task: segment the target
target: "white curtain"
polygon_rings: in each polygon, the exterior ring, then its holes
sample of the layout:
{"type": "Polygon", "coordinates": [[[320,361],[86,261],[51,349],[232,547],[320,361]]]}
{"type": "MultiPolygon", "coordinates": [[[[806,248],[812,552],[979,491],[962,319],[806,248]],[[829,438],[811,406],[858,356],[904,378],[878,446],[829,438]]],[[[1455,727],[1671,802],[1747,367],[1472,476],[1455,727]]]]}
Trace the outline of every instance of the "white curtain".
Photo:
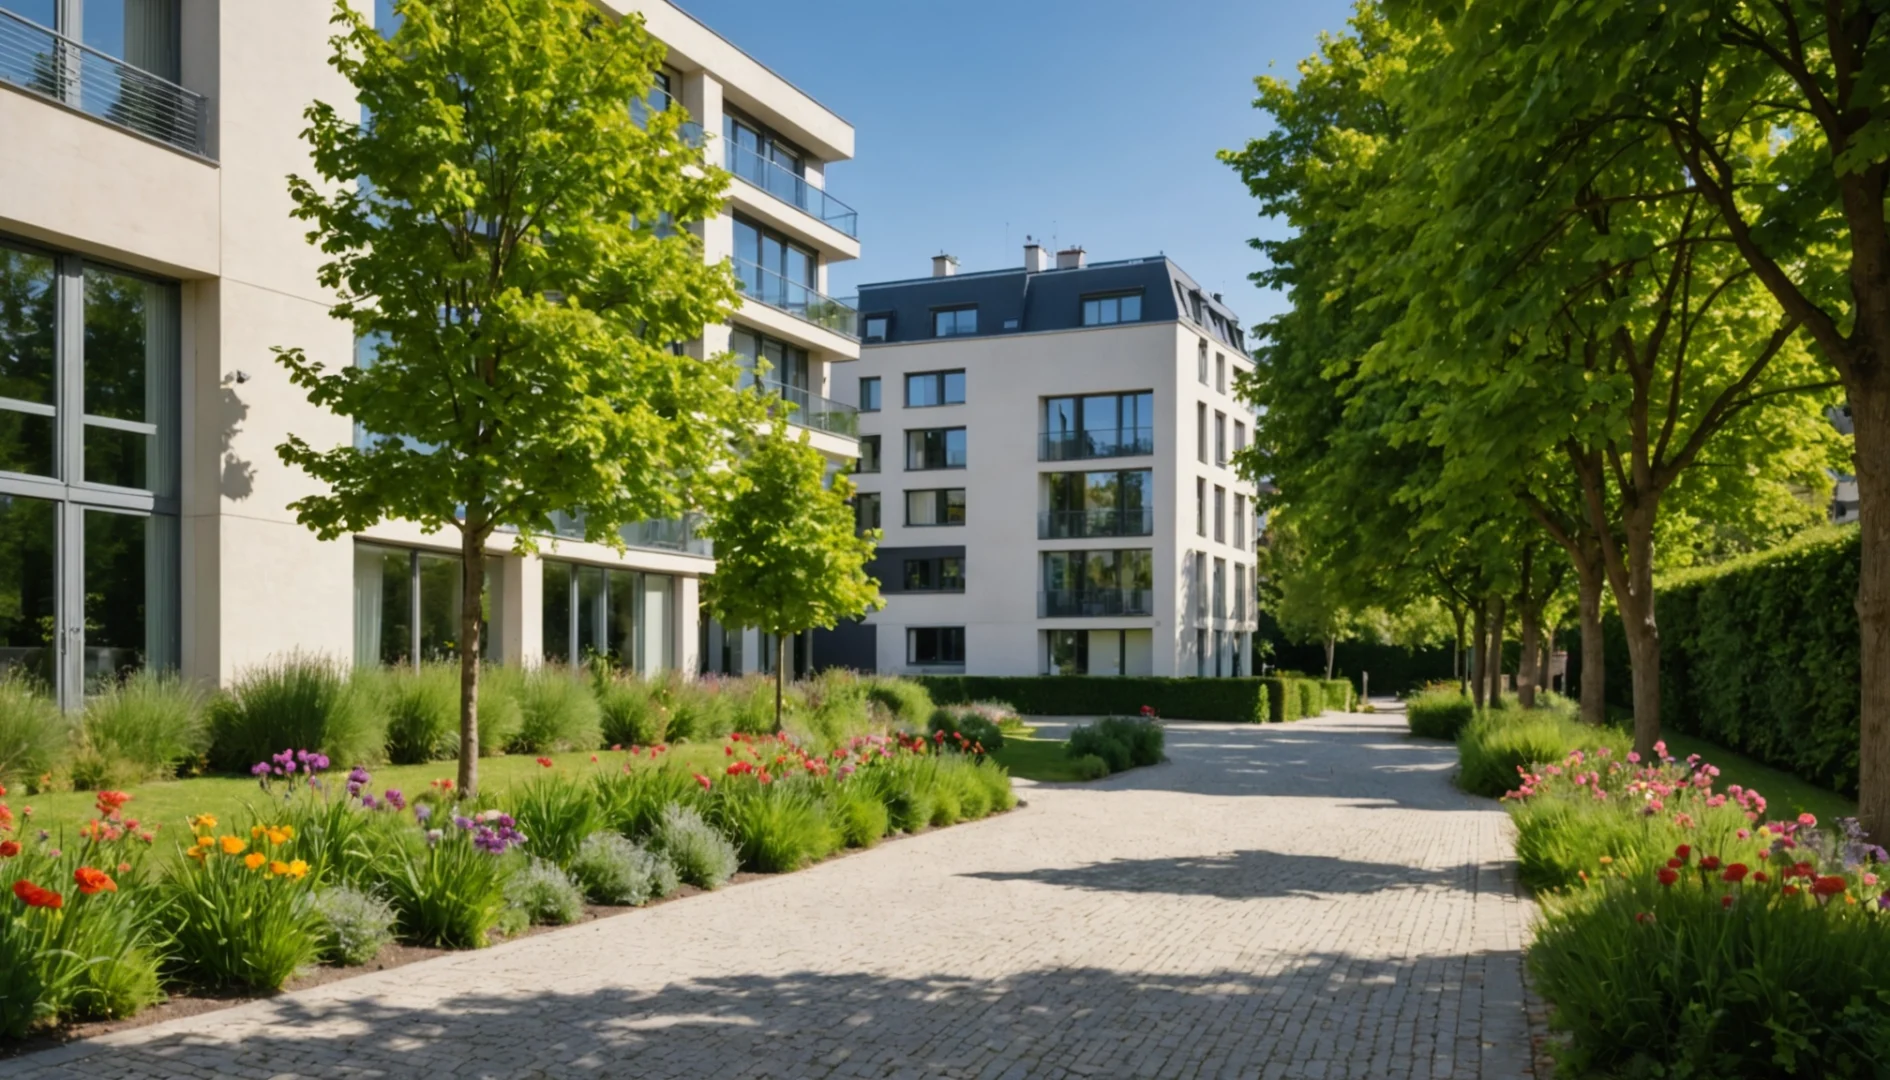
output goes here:
{"type": "Polygon", "coordinates": [[[373,666],[379,663],[382,632],[384,583],[383,579],[384,551],[359,544],[355,550],[354,594],[355,626],[354,642],[355,662],[358,666],[373,666]]]}

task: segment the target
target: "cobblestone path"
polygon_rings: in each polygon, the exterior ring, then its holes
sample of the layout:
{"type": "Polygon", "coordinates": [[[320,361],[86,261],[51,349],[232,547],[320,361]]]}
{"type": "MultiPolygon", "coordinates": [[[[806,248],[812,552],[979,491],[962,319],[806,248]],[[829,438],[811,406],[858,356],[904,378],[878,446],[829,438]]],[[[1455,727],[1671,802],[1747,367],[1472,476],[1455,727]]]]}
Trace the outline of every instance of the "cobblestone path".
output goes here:
{"type": "Polygon", "coordinates": [[[1405,738],[1401,716],[1332,715],[1281,727],[1170,725],[1168,763],[1083,787],[1030,786],[1018,812],[913,838],[812,868],[502,946],[452,956],[0,1062],[0,1075],[32,1078],[365,1076],[406,1077],[1523,1077],[1531,1075],[1520,958],[1530,907],[1515,887],[1502,813],[1449,787],[1452,748],[1405,738]]]}

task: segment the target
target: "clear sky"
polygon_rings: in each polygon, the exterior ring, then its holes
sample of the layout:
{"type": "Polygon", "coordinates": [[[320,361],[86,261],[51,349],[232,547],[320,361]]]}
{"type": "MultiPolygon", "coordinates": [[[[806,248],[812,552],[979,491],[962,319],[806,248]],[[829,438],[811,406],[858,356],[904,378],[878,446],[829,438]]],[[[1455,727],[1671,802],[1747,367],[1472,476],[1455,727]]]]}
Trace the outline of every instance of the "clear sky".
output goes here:
{"type": "Polygon", "coordinates": [[[859,283],[927,275],[933,254],[951,252],[965,271],[1020,266],[1026,233],[1061,246],[1082,245],[1093,262],[1165,253],[1210,291],[1219,291],[1249,326],[1284,306],[1246,279],[1260,261],[1246,241],[1268,226],[1234,173],[1215,159],[1216,150],[1238,146],[1261,130],[1262,117],[1251,108],[1253,76],[1269,70],[1287,74],[1317,47],[1318,32],[1342,28],[1351,0],[1168,0],[1158,3],[1094,0],[677,0],[686,10],[850,122],[857,129],[856,158],[832,168],[826,187],[859,211],[863,259],[833,267],[829,291],[850,297],[859,283]]]}

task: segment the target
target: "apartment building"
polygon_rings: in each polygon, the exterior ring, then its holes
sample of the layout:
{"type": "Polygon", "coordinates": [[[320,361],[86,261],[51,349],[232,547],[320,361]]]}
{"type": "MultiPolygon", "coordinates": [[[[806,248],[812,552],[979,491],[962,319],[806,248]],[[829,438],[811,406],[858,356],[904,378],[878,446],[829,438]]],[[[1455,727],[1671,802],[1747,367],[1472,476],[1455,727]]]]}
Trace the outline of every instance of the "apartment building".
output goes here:
{"type": "Polygon", "coordinates": [[[862,286],[859,305],[864,346],[854,391],[860,410],[862,453],[857,483],[860,524],[884,530],[874,569],[888,603],[884,610],[816,640],[818,662],[896,672],[1225,676],[1248,674],[1255,609],[1255,488],[1234,473],[1230,457],[1246,445],[1252,416],[1233,395],[1236,377],[1251,367],[1237,317],[1165,256],[1089,264],[1081,248],[1050,253],[1031,243],[1023,267],[962,275],[949,255],[937,257],[930,277],[862,286]]]}
{"type": "MultiPolygon", "coordinates": [[[[271,346],[299,346],[331,367],[356,362],[357,345],[315,277],[321,258],[292,217],[284,177],[309,173],[301,111],[318,98],[352,111],[351,88],[328,66],[329,4],[181,0],[0,0],[0,450],[0,667],[23,666],[46,678],[69,705],[99,680],[148,665],[224,682],[240,669],[296,650],[371,662],[407,663],[450,654],[458,625],[458,557],[453,539],[396,521],[339,542],[319,542],[285,507],[312,486],[274,452],[288,433],[339,446],[355,436],[346,420],[312,406],[271,358],[271,346]]],[[[632,6],[670,50],[647,109],[687,108],[709,158],[733,172],[725,213],[700,226],[708,260],[733,259],[746,296],[731,320],[685,348],[768,358],[771,387],[800,406],[796,419],[836,462],[857,456],[854,409],[829,400],[834,368],[859,357],[854,309],[824,296],[828,265],[859,256],[857,215],[826,190],[829,166],[852,157],[855,132],[842,118],[664,0],[638,0],[632,6]]],[[[502,537],[488,549],[488,657],[523,664],[603,653],[634,669],[750,670],[772,653],[753,637],[708,626],[698,613],[698,587],[714,560],[685,520],[627,527],[627,554],[566,536],[527,556],[502,537]]]]}

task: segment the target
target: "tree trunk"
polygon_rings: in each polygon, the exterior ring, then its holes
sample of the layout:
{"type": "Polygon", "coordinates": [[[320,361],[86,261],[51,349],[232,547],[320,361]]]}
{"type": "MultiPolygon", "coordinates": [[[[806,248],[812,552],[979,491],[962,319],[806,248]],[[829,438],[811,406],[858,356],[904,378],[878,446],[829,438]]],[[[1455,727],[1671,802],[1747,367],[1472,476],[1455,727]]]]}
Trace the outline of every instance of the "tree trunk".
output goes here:
{"type": "Polygon", "coordinates": [[[1453,677],[1462,689],[1466,688],[1463,658],[1466,613],[1460,608],[1453,608],[1452,613],[1454,621],[1455,633],[1453,640],[1453,677]]]}
{"type": "Polygon", "coordinates": [[[1486,670],[1488,662],[1487,636],[1488,622],[1487,605],[1478,602],[1474,611],[1474,638],[1471,672],[1472,697],[1476,708],[1480,710],[1485,707],[1487,689],[1486,670]]]}
{"type": "Polygon", "coordinates": [[[1519,604],[1521,649],[1517,675],[1517,694],[1519,702],[1524,709],[1534,708],[1536,703],[1540,625],[1540,612],[1533,603],[1519,604]]]}
{"type": "Polygon", "coordinates": [[[1488,668],[1490,682],[1489,697],[1489,707],[1493,709],[1501,707],[1502,693],[1503,643],[1505,635],[1506,610],[1503,598],[1497,595],[1492,602],[1493,609],[1490,626],[1490,662],[1488,668]]]}
{"type": "Polygon", "coordinates": [[[1329,681],[1333,679],[1333,673],[1336,642],[1336,636],[1328,635],[1324,640],[1325,663],[1325,680],[1329,681]]]}
{"type": "Polygon", "coordinates": [[[776,716],[775,730],[777,734],[783,729],[785,659],[786,655],[786,634],[776,634],[776,692],[775,696],[776,716]]]}
{"type": "Polygon", "coordinates": [[[1555,623],[1549,623],[1542,629],[1542,637],[1536,658],[1537,673],[1536,686],[1539,691],[1552,691],[1552,659],[1556,637],[1560,628],[1555,623]]]}
{"type": "Polygon", "coordinates": [[[462,528],[462,589],[460,627],[460,749],[457,784],[461,798],[471,798],[477,795],[478,781],[479,734],[477,708],[480,670],[481,640],[481,619],[485,581],[483,544],[486,530],[472,527],[462,528]]]}
{"type": "Polygon", "coordinates": [[[1652,507],[1632,507],[1623,515],[1627,554],[1625,567],[1609,566],[1609,578],[1617,583],[1615,599],[1620,612],[1631,665],[1635,749],[1645,761],[1652,759],[1654,745],[1660,738],[1660,647],[1656,617],[1652,567],[1654,512],[1652,507]]]}
{"type": "Polygon", "coordinates": [[[1605,576],[1598,551],[1588,550],[1577,561],[1581,663],[1581,683],[1578,693],[1581,719],[1585,723],[1598,726],[1605,721],[1606,663],[1601,611],[1605,576]]]}
{"type": "Polygon", "coordinates": [[[1880,359],[1864,378],[1856,379],[1848,389],[1855,431],[1853,444],[1860,516],[1860,577],[1856,604],[1860,628],[1860,732],[1859,821],[1880,845],[1890,838],[1890,502],[1890,399],[1890,374],[1880,359]]]}

